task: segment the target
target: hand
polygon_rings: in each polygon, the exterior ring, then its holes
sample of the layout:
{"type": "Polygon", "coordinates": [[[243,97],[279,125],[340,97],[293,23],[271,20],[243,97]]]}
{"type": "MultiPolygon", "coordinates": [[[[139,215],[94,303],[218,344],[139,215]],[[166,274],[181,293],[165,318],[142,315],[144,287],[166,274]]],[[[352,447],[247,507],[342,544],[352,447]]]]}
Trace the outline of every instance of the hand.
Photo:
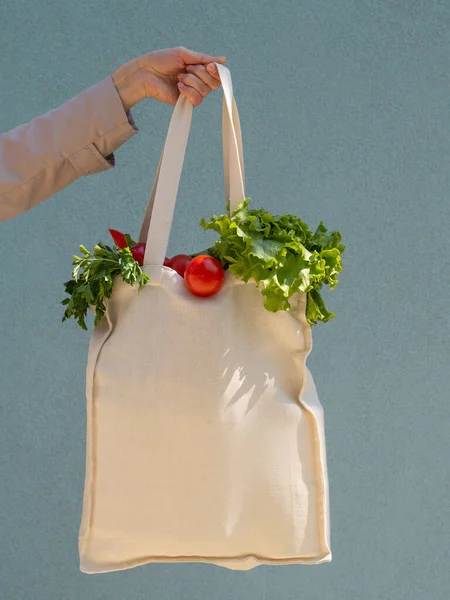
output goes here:
{"type": "Polygon", "coordinates": [[[144,98],[151,98],[175,106],[181,93],[195,106],[198,106],[211,91],[219,88],[221,84],[217,68],[209,63],[217,62],[223,64],[227,61],[225,57],[216,57],[192,51],[182,47],[159,50],[144,54],[126,63],[111,75],[125,109],[128,110],[144,98]],[[179,86],[181,82],[185,87],[179,86]]]}

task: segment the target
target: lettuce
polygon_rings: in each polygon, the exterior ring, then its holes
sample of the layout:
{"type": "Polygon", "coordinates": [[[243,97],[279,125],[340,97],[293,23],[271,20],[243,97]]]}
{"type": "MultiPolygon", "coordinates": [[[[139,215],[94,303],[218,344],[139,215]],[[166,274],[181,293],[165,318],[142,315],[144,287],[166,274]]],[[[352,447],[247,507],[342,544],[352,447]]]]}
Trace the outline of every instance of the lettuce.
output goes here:
{"type": "Polygon", "coordinates": [[[229,202],[227,213],[219,216],[213,215],[209,221],[203,219],[199,222],[203,229],[216,231],[221,238],[215,243],[210,253],[220,261],[223,267],[229,269],[232,274],[246,282],[252,279],[259,288],[262,283],[265,308],[272,312],[292,309],[289,298],[299,291],[307,294],[306,318],[310,325],[314,325],[319,321],[326,322],[335,316],[327,307],[319,292],[324,284],[333,289],[339,281],[337,276],[342,270],[341,254],[345,251],[345,246],[341,244],[341,234],[336,231],[329,232],[321,221],[314,234],[301,219],[292,214],[272,215],[264,209],[249,209],[250,198],[246,198],[229,216],[229,202]]]}

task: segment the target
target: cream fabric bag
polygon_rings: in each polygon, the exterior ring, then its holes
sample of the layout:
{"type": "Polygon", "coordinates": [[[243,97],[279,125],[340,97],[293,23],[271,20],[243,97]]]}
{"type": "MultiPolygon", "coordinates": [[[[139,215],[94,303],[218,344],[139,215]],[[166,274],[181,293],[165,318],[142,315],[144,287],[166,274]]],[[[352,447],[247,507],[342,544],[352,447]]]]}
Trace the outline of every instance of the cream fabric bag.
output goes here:
{"type": "MultiPolygon", "coordinates": [[[[140,292],[117,277],[104,319],[93,329],[87,368],[87,455],[84,503],[79,542],[80,568],[85,573],[113,572],[152,562],[205,562],[243,571],[264,564],[316,564],[330,561],[329,500],[323,413],[306,360],[312,346],[311,330],[305,319],[305,294],[292,297],[293,310],[271,313],[264,308],[262,294],[253,281],[243,283],[226,270],[223,288],[214,296],[199,299],[186,289],[182,276],[163,266],[194,106],[180,95],[171,120],[139,239],[147,241],[144,268],[151,280],[140,292]]],[[[224,95],[222,122],[226,200],[230,197],[230,211],[245,198],[241,132],[229,69],[218,64],[224,95]]]]}

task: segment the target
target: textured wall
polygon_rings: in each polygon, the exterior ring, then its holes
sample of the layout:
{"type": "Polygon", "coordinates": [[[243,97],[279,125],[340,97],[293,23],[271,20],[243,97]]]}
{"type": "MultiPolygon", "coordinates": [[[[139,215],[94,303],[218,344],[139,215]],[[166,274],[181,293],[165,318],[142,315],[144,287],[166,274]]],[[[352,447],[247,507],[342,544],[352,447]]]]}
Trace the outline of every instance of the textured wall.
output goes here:
{"type": "MultiPolygon", "coordinates": [[[[309,361],[325,411],[331,499],[332,563],[318,566],[261,567],[248,573],[234,573],[208,565],[152,565],[117,574],[86,576],[78,571],[77,540],[84,474],[84,375],[89,337],[72,322],[61,324],[63,288],[80,242],[90,246],[107,236],[108,226],[138,232],[173,107],[147,100],[133,110],[140,133],[117,152],[117,169],[80,180],[27,213],[0,226],[0,598],[7,600],[101,600],[174,599],[255,600],[443,599],[450,596],[449,555],[449,369],[449,273],[448,232],[450,217],[449,3],[444,0],[304,0],[201,2],[96,1],[0,0],[0,131],[5,131],[57,106],[107,76],[116,66],[145,51],[179,45],[228,57],[243,129],[247,196],[272,212],[295,212],[314,227],[320,220],[342,232],[347,248],[341,283],[328,299],[339,318],[314,329],[314,348],[309,361]]],[[[216,238],[199,227],[199,219],[224,210],[220,121],[222,94],[217,91],[196,109],[179,194],[169,254],[195,250],[216,238]]]]}

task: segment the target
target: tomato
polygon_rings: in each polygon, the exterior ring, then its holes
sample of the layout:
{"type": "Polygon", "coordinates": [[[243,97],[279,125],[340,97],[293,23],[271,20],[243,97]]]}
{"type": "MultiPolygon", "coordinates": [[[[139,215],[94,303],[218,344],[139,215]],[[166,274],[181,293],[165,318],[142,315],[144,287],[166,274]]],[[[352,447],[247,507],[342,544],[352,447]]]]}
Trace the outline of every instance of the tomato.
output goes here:
{"type": "Polygon", "coordinates": [[[219,291],[223,284],[225,276],[222,266],[218,260],[208,255],[199,255],[192,259],[186,268],[184,278],[189,291],[195,295],[204,297],[212,295],[219,291]]]}
{"type": "Polygon", "coordinates": [[[126,235],[121,232],[113,229],[109,229],[109,231],[115,243],[118,248],[125,248],[127,245],[125,236],[126,235]]]}
{"type": "Polygon", "coordinates": [[[174,270],[182,277],[184,277],[185,272],[187,265],[192,261],[192,257],[186,254],[178,254],[169,260],[168,266],[174,270]]]}
{"type": "Polygon", "coordinates": [[[145,252],[146,244],[145,242],[138,244],[130,249],[134,260],[136,260],[140,266],[143,266],[145,252]]]}
{"type": "Polygon", "coordinates": [[[167,257],[165,257],[164,264],[163,262],[164,266],[171,267],[171,259],[170,259],[167,257]]]}

